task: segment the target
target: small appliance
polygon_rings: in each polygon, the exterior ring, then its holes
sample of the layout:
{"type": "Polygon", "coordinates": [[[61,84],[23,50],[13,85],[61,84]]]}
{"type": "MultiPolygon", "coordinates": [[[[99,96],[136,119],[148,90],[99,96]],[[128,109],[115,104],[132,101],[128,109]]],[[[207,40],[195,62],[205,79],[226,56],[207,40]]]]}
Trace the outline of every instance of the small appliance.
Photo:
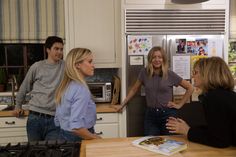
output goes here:
{"type": "Polygon", "coordinates": [[[112,85],[111,82],[95,82],[91,83],[92,82],[88,83],[88,86],[90,90],[92,95],[93,95],[93,98],[95,102],[111,102],[112,85]]]}

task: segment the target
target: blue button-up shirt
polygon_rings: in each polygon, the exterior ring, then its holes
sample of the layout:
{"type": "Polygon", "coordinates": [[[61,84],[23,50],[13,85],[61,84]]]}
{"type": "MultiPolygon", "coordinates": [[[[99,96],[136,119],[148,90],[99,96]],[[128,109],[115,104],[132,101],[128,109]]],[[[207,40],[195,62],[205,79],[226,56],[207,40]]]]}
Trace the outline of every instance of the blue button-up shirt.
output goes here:
{"type": "Polygon", "coordinates": [[[90,128],[94,126],[96,122],[96,106],[93,100],[92,99],[91,94],[89,90],[86,86],[81,83],[73,81],[69,83],[69,85],[64,94],[62,97],[61,102],[57,107],[54,121],[56,126],[60,126],[63,130],[71,131],[73,129],[86,128],[90,128]]]}

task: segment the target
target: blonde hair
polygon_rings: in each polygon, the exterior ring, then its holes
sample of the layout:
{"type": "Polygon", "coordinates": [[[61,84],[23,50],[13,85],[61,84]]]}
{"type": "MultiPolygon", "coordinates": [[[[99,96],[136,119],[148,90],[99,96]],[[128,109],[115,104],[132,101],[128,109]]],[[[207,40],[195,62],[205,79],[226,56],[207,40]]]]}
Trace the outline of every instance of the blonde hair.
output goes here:
{"type": "Polygon", "coordinates": [[[158,46],[157,46],[155,47],[154,47],[149,51],[148,56],[148,63],[146,67],[147,71],[149,77],[152,77],[154,73],[154,71],[152,63],[154,52],[159,51],[161,53],[163,61],[162,64],[160,74],[161,74],[163,78],[167,79],[168,75],[168,65],[166,51],[165,53],[164,49],[158,46]]]}
{"type": "Polygon", "coordinates": [[[229,68],[223,59],[219,57],[212,57],[208,58],[202,58],[197,61],[194,65],[193,69],[199,68],[200,77],[201,77],[203,83],[202,86],[202,92],[204,93],[210,90],[214,89],[221,88],[229,90],[233,90],[234,88],[234,80],[229,68]]]}
{"type": "Polygon", "coordinates": [[[83,77],[81,75],[78,71],[75,64],[83,62],[85,58],[92,54],[92,53],[89,49],[83,48],[73,48],[68,54],[65,61],[65,66],[64,75],[62,80],[56,91],[55,100],[56,98],[56,102],[58,105],[61,101],[61,98],[67,88],[69,84],[72,80],[82,83],[87,86],[87,84],[83,77]]]}

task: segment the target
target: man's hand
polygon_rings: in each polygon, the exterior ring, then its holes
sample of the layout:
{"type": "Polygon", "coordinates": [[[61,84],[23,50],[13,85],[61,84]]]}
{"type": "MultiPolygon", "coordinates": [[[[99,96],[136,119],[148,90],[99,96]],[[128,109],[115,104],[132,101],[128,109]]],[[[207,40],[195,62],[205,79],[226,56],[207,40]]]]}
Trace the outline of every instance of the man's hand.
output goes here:
{"type": "Polygon", "coordinates": [[[13,115],[16,117],[19,117],[23,115],[24,115],[24,110],[22,109],[16,109],[13,111],[13,115]]]}

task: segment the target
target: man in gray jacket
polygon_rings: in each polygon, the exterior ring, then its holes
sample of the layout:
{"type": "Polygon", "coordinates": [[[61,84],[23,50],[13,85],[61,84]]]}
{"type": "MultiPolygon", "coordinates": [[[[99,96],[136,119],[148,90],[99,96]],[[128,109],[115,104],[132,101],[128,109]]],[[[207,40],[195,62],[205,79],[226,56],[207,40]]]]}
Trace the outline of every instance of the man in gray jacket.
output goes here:
{"type": "Polygon", "coordinates": [[[27,124],[27,132],[28,140],[31,141],[54,140],[58,138],[58,136],[60,129],[54,125],[54,117],[56,105],[54,99],[55,91],[61,80],[63,76],[64,68],[64,61],[62,60],[63,54],[63,40],[56,36],[50,36],[46,39],[45,46],[46,50],[48,54],[48,58],[44,60],[36,62],[30,67],[24,80],[21,85],[16,97],[16,105],[14,113],[17,117],[21,112],[22,104],[25,100],[26,94],[30,92],[29,109],[29,114],[27,124]]]}

